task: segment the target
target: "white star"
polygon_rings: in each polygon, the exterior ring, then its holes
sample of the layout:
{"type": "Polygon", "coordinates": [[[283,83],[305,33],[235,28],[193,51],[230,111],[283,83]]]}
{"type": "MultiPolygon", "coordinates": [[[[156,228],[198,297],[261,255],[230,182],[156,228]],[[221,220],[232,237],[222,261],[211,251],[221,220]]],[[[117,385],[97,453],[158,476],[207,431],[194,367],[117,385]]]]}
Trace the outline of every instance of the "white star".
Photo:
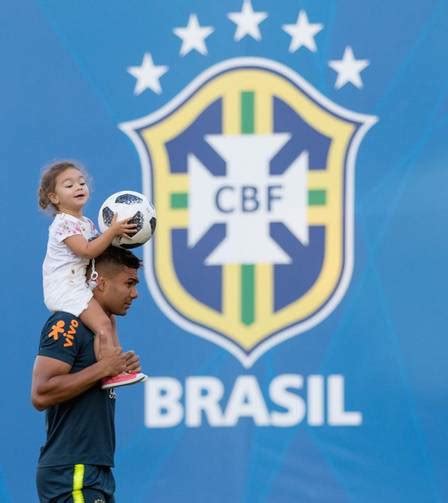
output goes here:
{"type": "Polygon", "coordinates": [[[364,87],[360,74],[366,67],[370,64],[368,60],[356,60],[351,47],[347,46],[344,51],[342,60],[332,60],[328,63],[330,67],[338,73],[334,88],[339,89],[349,82],[358,88],[364,87]]]}
{"type": "Polygon", "coordinates": [[[323,28],[323,24],[317,23],[313,24],[309,22],[306,12],[301,10],[298,15],[296,24],[283,25],[282,29],[291,36],[291,40],[289,48],[289,52],[296,52],[300,47],[304,46],[314,53],[317,49],[314,38],[323,28]]]}
{"type": "Polygon", "coordinates": [[[182,39],[182,44],[180,52],[180,56],[184,56],[194,49],[203,55],[207,54],[207,48],[205,44],[205,38],[214,32],[214,28],[205,26],[201,27],[195,14],[190,14],[187,26],[182,28],[180,27],[174,28],[173,32],[180,38],[182,39]]]}
{"type": "Polygon", "coordinates": [[[150,53],[145,53],[143,59],[141,66],[132,66],[127,68],[128,73],[134,76],[137,80],[134,90],[134,95],[140,95],[145,89],[150,89],[156,93],[161,94],[161,88],[159,80],[161,76],[165,74],[168,70],[168,66],[155,66],[152,57],[150,53]]]}
{"type": "Polygon", "coordinates": [[[252,7],[251,0],[244,0],[242,8],[240,12],[232,12],[227,15],[228,18],[238,26],[234,36],[234,41],[239,41],[247,35],[249,35],[256,40],[259,41],[261,38],[260,30],[258,25],[268,17],[267,12],[254,12],[252,7]]]}

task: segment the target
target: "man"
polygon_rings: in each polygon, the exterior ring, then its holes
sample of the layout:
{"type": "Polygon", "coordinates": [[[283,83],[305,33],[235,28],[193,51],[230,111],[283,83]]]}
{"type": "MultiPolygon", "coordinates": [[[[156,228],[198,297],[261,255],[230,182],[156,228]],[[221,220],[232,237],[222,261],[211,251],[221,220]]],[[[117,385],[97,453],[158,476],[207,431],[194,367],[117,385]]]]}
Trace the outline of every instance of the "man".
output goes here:
{"type": "MultiPolygon", "coordinates": [[[[34,364],[31,395],[33,405],[39,410],[46,410],[47,428],[47,440],[41,450],[37,472],[37,487],[41,503],[83,502],[88,503],[109,503],[114,501],[115,482],[111,469],[114,463],[115,437],[114,417],[115,407],[115,394],[113,389],[101,389],[100,382],[102,378],[126,371],[141,372],[139,358],[132,352],[123,352],[119,347],[103,352],[98,362],[95,358],[93,342],[95,336],[79,319],[68,313],[56,312],[49,318],[42,331],[38,354],[34,364]]],[[[108,315],[125,315],[137,295],[138,271],[140,260],[129,251],[111,247],[95,260],[98,277],[94,296],[108,315]]]]}

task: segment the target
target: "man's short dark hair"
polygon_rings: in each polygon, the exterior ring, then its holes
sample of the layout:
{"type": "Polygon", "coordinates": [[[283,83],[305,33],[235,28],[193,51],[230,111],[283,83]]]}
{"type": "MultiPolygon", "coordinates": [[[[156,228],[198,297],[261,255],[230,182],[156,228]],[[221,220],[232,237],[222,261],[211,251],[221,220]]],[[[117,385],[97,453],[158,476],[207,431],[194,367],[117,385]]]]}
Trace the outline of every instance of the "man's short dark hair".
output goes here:
{"type": "MultiPolygon", "coordinates": [[[[131,251],[114,246],[111,245],[101,254],[95,258],[95,268],[99,268],[103,265],[123,266],[128,267],[134,269],[139,269],[141,266],[141,260],[135,255],[131,251]]],[[[89,277],[91,272],[91,262],[87,269],[87,277],[89,277]]]]}

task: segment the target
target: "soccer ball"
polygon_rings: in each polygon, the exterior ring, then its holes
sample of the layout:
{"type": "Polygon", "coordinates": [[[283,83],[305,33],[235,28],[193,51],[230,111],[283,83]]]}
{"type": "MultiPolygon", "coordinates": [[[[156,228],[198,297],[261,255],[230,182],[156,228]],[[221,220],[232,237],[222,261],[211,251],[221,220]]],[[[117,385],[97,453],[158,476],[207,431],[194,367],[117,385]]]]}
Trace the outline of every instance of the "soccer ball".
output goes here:
{"type": "Polygon", "coordinates": [[[99,210],[98,219],[99,230],[103,233],[110,225],[116,212],[118,220],[129,219],[130,223],[137,224],[136,230],[128,236],[118,236],[113,240],[112,244],[121,248],[130,249],[140,246],[147,242],[152,236],[155,230],[157,221],[155,208],[143,194],[133,191],[125,190],[113,194],[106,199],[99,210]]]}

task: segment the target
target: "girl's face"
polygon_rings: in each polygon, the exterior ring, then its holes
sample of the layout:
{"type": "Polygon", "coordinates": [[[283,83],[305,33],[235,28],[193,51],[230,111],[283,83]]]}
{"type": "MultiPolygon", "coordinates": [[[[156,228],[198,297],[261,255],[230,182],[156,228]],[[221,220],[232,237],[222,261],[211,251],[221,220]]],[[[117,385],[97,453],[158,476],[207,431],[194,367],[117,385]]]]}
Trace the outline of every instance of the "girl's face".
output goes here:
{"type": "Polygon", "coordinates": [[[68,168],[57,176],[55,182],[55,188],[54,192],[49,194],[49,198],[52,203],[57,206],[59,211],[63,211],[77,215],[82,215],[82,209],[88,200],[89,196],[89,191],[84,174],[76,168],[68,168]]]}

